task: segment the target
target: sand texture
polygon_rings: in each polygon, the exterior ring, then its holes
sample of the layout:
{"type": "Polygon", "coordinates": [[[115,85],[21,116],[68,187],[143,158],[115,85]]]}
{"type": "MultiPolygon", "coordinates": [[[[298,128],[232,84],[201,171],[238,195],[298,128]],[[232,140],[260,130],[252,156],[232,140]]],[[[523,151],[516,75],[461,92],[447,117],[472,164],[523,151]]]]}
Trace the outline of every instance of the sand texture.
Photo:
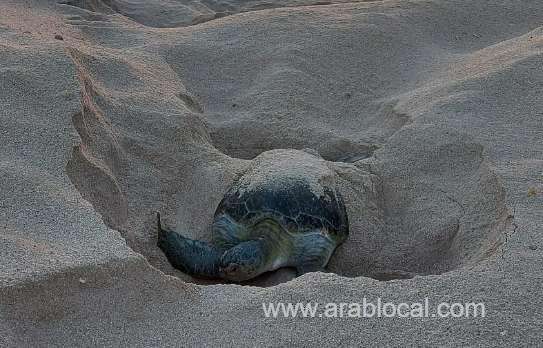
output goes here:
{"type": "Polygon", "coordinates": [[[387,0],[383,1],[253,0],[0,0],[0,346],[431,346],[537,346],[543,342],[543,4],[541,0],[387,0]],[[236,179],[247,189],[270,182],[280,185],[284,173],[306,179],[317,194],[322,185],[336,186],[344,199],[349,219],[350,238],[332,255],[327,272],[309,273],[297,278],[291,270],[278,271],[239,285],[195,279],[173,268],[156,245],[155,212],[161,211],[166,225],[190,237],[209,241],[214,210],[236,179]],[[429,300],[485,302],[486,318],[388,319],[264,318],[262,302],[360,302],[363,297],[398,302],[429,300]]]}

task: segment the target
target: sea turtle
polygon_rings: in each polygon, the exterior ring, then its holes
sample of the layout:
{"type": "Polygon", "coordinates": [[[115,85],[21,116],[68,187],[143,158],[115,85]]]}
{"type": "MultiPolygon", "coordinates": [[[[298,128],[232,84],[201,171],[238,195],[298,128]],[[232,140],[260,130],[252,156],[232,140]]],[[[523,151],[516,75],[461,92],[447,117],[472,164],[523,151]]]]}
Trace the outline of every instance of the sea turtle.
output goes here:
{"type": "Polygon", "coordinates": [[[216,209],[212,226],[212,243],[187,238],[175,232],[162,227],[158,213],[158,244],[173,266],[196,277],[217,278],[238,282],[253,278],[263,273],[285,267],[294,267],[298,274],[324,269],[334,251],[348,236],[348,218],[342,197],[335,186],[334,173],[326,165],[326,161],[310,153],[276,152],[261,156],[254,167],[239,178],[226,193],[216,209]],[[299,160],[303,160],[305,165],[300,164],[299,160]]]}

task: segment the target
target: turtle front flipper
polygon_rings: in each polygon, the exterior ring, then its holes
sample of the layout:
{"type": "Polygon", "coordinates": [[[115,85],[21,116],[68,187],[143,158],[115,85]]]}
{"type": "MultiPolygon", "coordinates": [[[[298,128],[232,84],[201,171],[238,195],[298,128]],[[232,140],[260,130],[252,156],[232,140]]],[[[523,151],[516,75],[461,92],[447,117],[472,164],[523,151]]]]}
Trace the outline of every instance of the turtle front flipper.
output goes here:
{"type": "Polygon", "coordinates": [[[293,254],[291,263],[296,269],[298,276],[310,272],[324,271],[327,264],[331,256],[337,245],[335,242],[325,235],[321,234],[319,230],[314,232],[298,236],[295,249],[293,254]]]}
{"type": "Polygon", "coordinates": [[[164,253],[172,266],[184,272],[198,277],[211,278],[215,278],[219,277],[219,263],[222,252],[208,243],[201,241],[186,238],[175,232],[168,229],[163,229],[160,220],[160,214],[157,212],[158,236],[157,245],[164,253]]]}

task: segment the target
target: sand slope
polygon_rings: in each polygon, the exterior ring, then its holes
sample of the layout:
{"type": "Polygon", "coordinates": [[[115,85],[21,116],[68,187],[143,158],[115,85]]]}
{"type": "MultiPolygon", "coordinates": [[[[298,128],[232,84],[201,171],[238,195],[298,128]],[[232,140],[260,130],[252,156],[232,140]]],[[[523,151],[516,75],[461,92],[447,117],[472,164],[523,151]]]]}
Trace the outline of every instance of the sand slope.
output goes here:
{"type": "Polygon", "coordinates": [[[272,345],[539,345],[543,320],[541,293],[543,251],[543,125],[541,121],[543,101],[543,5],[538,1],[392,1],[333,4],[298,2],[85,1],[9,0],[0,3],[0,101],[1,169],[0,338],[1,346],[74,345],[272,345]],[[172,268],[155,245],[154,211],[161,210],[167,224],[192,237],[207,239],[214,209],[233,180],[257,163],[253,158],[270,149],[305,149],[322,155],[345,197],[352,233],[332,258],[329,273],[312,273],[293,280],[290,272],[268,275],[251,283],[270,287],[194,284],[195,280],[172,268]],[[485,301],[488,315],[483,319],[265,319],[261,303],[276,301],[359,302],[363,297],[393,301],[485,301]]]}

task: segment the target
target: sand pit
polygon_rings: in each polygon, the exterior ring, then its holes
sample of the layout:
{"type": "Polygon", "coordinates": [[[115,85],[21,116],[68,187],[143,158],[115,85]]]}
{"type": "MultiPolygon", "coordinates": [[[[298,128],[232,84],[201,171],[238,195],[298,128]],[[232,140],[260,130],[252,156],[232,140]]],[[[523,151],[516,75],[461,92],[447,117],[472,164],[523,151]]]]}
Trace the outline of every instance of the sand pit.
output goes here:
{"type": "MultiPolygon", "coordinates": [[[[392,125],[399,127],[390,137],[381,136],[379,145],[362,147],[360,151],[349,152],[355,147],[350,143],[325,139],[321,147],[311,148],[318,140],[315,134],[298,135],[296,147],[286,137],[271,133],[264,123],[255,123],[252,130],[235,129],[232,120],[230,137],[224,137],[223,141],[243,139],[248,149],[254,152],[263,148],[251,146],[255,142],[276,143],[279,148],[305,148],[307,152],[291,150],[262,151],[255,159],[243,161],[218,153],[213,147],[215,139],[202,128],[202,146],[194,149],[196,156],[218,156],[222,168],[232,168],[228,176],[235,179],[254,167],[272,182],[275,171],[297,172],[308,177],[326,171],[321,180],[332,180],[339,183],[348,211],[351,235],[335,254],[330,263],[329,271],[348,276],[365,276],[383,280],[413,277],[417,275],[440,274],[460,267],[471,266],[495,253],[499,247],[509,214],[505,205],[503,188],[483,157],[484,147],[468,137],[447,129],[429,125],[418,126],[389,120],[400,114],[387,107],[387,113],[379,117],[372,115],[359,120],[371,130],[392,125]],[[319,165],[312,164],[311,158],[320,157],[319,150],[325,153],[319,165]],[[337,161],[325,161],[332,155],[341,156],[337,161]]],[[[162,182],[155,183],[158,192],[164,192],[163,182],[176,182],[177,172],[163,170],[158,163],[165,163],[174,168],[188,168],[188,174],[209,172],[209,162],[194,161],[189,168],[184,157],[162,158],[161,154],[169,151],[157,144],[152,148],[146,147],[150,139],[159,137],[163,130],[156,125],[145,130],[151,135],[125,140],[130,131],[126,126],[110,119],[107,114],[108,101],[100,94],[108,85],[99,79],[112,64],[106,59],[99,61],[74,50],[71,55],[77,63],[82,86],[82,110],[74,115],[73,122],[83,142],[75,148],[66,169],[71,180],[85,198],[90,201],[109,227],[122,233],[133,250],[145,256],[153,266],[169,274],[179,275],[186,280],[188,276],[173,270],[156,246],[156,231],[152,221],[154,196],[150,194],[147,202],[143,201],[156,176],[149,178],[144,173],[132,174],[129,165],[138,159],[153,159],[162,182]]],[[[166,200],[172,202],[176,212],[174,216],[166,215],[168,223],[182,234],[191,238],[209,241],[214,210],[232,181],[221,181],[222,189],[209,190],[206,184],[194,183],[190,191],[178,191],[166,200]],[[207,202],[213,202],[196,222],[192,206],[205,206],[207,202]]],[[[180,93],[180,102],[185,108],[205,121],[209,119],[198,103],[186,93],[180,93]]],[[[250,282],[251,285],[267,285],[293,278],[271,274],[250,282]]],[[[130,66],[115,59],[121,73],[126,76],[131,70],[130,66]]],[[[245,147],[237,145],[238,152],[242,154],[245,147]]],[[[231,144],[222,144],[224,148],[232,149],[231,144]]],[[[120,93],[137,93],[133,90],[120,93]]]]}

